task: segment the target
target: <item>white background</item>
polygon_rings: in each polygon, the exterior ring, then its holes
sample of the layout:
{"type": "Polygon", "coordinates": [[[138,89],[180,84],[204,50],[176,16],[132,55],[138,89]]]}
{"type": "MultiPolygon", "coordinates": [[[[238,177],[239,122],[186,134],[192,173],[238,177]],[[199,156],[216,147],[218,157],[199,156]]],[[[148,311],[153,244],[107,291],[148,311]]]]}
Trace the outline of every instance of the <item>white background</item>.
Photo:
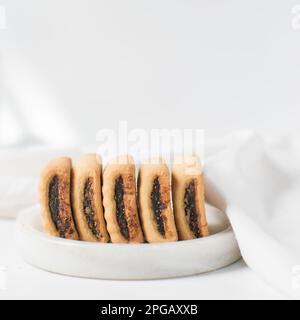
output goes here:
{"type": "Polygon", "coordinates": [[[211,134],[238,129],[252,129],[275,132],[299,127],[300,83],[299,79],[300,63],[300,29],[296,30],[292,28],[292,8],[300,2],[296,0],[241,1],[237,0],[126,0],[90,0],[86,1],[56,0],[0,0],[6,11],[6,30],[0,30],[1,43],[1,120],[2,144],[35,140],[59,143],[95,142],[96,132],[103,127],[116,128],[118,120],[128,120],[131,127],[154,128],[204,128],[211,134]]]}
{"type": "MultiPolygon", "coordinates": [[[[60,144],[95,143],[97,130],[105,127],[116,128],[119,120],[128,120],[130,128],[201,128],[214,135],[238,129],[251,129],[271,133],[299,128],[300,104],[300,29],[292,28],[292,8],[300,2],[296,0],[225,0],[109,0],[72,1],[68,0],[0,0],[6,14],[6,26],[0,30],[0,147],[21,144],[45,143],[60,144]]],[[[6,298],[277,298],[282,297],[262,281],[241,262],[216,273],[183,279],[151,282],[114,282],[77,279],[49,274],[26,265],[20,259],[13,244],[13,221],[1,221],[0,228],[2,237],[0,248],[0,265],[7,267],[7,290],[0,292],[6,298]]]]}

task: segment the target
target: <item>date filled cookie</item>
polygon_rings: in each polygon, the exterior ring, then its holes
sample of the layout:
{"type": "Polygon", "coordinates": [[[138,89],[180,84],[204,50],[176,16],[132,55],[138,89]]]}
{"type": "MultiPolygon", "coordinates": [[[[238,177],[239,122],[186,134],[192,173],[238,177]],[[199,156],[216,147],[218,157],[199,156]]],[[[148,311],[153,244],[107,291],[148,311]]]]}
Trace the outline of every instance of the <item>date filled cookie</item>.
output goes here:
{"type": "Polygon", "coordinates": [[[150,162],[141,164],[138,182],[139,204],[140,216],[145,237],[147,242],[151,243],[168,242],[177,241],[178,237],[171,205],[170,174],[167,166],[161,159],[155,160],[155,159],[150,162]]]}
{"type": "Polygon", "coordinates": [[[46,233],[50,235],[69,239],[78,240],[78,235],[73,218],[70,197],[71,187],[71,168],[72,166],[71,159],[67,158],[60,158],[50,162],[42,172],[40,183],[40,200],[42,213],[43,225],[46,233]]]}
{"type": "Polygon", "coordinates": [[[172,180],[173,202],[176,224],[180,240],[189,240],[208,236],[209,234],[206,217],[204,187],[203,176],[201,164],[198,157],[188,157],[175,161],[172,172],[172,180]]]}
{"type": "Polygon", "coordinates": [[[135,166],[132,157],[128,156],[123,156],[111,161],[105,168],[103,176],[103,201],[105,212],[105,219],[107,223],[107,227],[112,243],[143,243],[144,239],[139,219],[137,206],[136,191],[136,187],[135,166]]]}
{"type": "Polygon", "coordinates": [[[102,183],[102,169],[101,158],[94,154],[89,154],[87,155],[83,155],[73,167],[72,195],[73,213],[80,239],[84,241],[101,242],[109,242],[109,237],[106,228],[103,211],[101,183],[102,183]]]}

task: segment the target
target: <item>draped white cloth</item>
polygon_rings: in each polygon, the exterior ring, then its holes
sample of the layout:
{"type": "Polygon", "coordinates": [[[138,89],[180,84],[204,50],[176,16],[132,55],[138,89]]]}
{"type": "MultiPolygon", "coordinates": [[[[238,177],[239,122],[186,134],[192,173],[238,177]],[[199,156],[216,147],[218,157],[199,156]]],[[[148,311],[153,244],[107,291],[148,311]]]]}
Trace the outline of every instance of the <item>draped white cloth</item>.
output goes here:
{"type": "Polygon", "coordinates": [[[244,132],[236,134],[221,141],[217,141],[210,150],[205,170],[207,178],[216,190],[218,195],[220,205],[224,207],[231,222],[244,259],[250,268],[262,277],[267,282],[293,298],[300,298],[300,140],[297,135],[281,137],[268,142],[256,134],[244,132]]]}
{"type": "MultiPolygon", "coordinates": [[[[294,135],[284,136],[271,140],[267,140],[257,134],[249,132],[239,132],[230,136],[208,142],[206,148],[206,157],[205,170],[208,192],[208,201],[218,202],[221,207],[226,211],[232,225],[244,259],[250,268],[271,285],[293,298],[300,298],[300,136],[294,135]]],[[[20,210],[37,203],[38,199],[37,187],[38,183],[38,174],[41,168],[49,159],[63,154],[76,155],[78,150],[61,150],[45,148],[2,150],[0,154],[0,217],[15,217],[20,210]]]]}

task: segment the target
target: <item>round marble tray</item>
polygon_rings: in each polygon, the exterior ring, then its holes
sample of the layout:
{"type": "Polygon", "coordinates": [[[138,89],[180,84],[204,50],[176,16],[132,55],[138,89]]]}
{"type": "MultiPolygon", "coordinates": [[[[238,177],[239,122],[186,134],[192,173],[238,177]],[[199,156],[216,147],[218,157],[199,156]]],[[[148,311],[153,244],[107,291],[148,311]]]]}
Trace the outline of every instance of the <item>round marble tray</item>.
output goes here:
{"type": "Polygon", "coordinates": [[[20,213],[17,223],[16,237],[22,256],[29,264],[48,271],[66,275],[90,278],[129,280],[171,278],[198,274],[222,268],[240,259],[240,252],[231,227],[224,213],[214,207],[207,205],[207,216],[210,227],[211,237],[194,240],[160,244],[102,244],[70,240],[52,237],[45,234],[42,230],[39,205],[20,213]]]}

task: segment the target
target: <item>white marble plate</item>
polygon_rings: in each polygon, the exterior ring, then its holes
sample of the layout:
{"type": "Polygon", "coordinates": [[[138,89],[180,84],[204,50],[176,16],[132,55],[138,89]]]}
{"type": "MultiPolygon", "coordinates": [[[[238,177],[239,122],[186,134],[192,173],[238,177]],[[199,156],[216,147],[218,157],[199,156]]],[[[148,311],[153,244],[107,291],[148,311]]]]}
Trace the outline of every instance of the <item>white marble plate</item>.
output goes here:
{"type": "Polygon", "coordinates": [[[22,212],[17,221],[17,229],[16,233],[18,246],[23,257],[29,264],[48,271],[66,275],[90,278],[128,280],[171,278],[198,274],[222,268],[240,259],[240,252],[232,230],[225,214],[214,207],[207,205],[207,213],[211,236],[206,238],[194,240],[160,244],[101,244],[63,239],[48,236],[42,230],[39,205],[22,212]]]}

